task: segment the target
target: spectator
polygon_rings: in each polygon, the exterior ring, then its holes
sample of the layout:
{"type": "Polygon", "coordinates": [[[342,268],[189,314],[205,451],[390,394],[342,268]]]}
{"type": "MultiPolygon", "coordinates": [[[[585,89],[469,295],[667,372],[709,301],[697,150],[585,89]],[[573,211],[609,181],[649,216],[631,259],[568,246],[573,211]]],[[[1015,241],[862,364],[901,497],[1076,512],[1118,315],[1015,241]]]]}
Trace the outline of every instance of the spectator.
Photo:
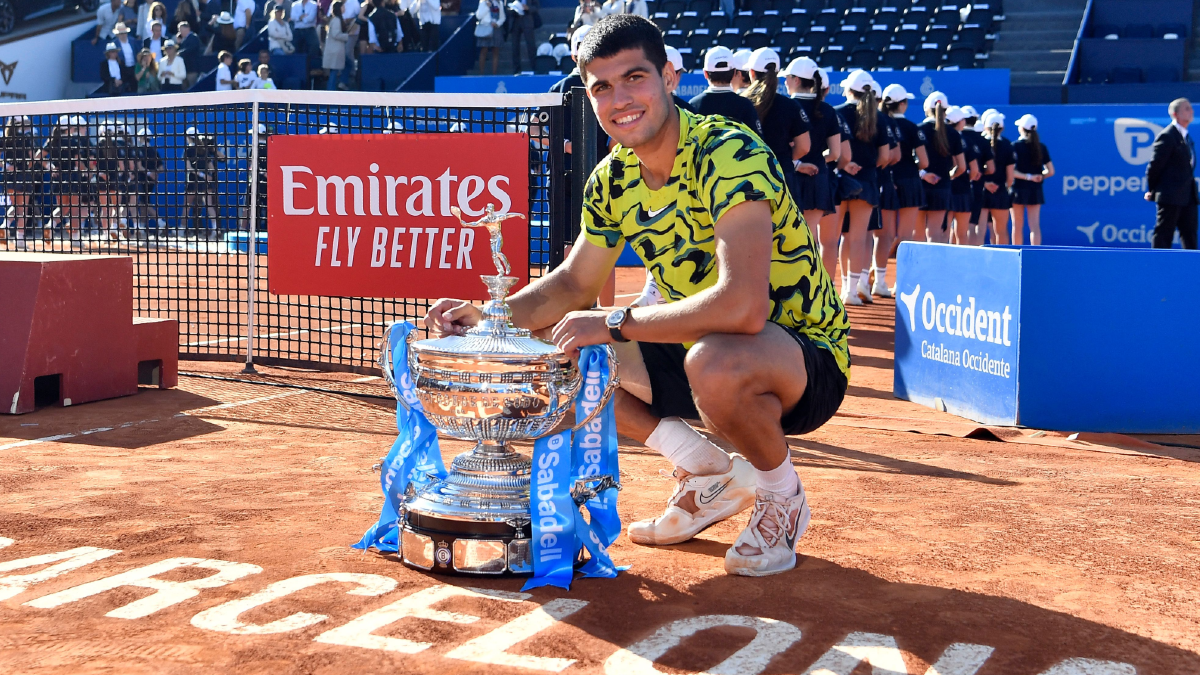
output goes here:
{"type": "Polygon", "coordinates": [[[314,0],[298,0],[292,4],[290,15],[293,33],[293,43],[296,51],[307,54],[311,57],[319,48],[320,44],[316,28],[318,16],[318,3],[314,0]]]}
{"type": "Polygon", "coordinates": [[[580,27],[585,25],[590,26],[604,16],[604,11],[601,5],[594,0],[580,0],[580,4],[576,9],[574,17],[569,28],[572,33],[580,27]]]}
{"type": "Polygon", "coordinates": [[[132,73],[120,60],[119,49],[115,42],[109,42],[106,46],[106,60],[101,64],[100,73],[105,93],[110,96],[116,96],[124,93],[127,84],[133,80],[132,73]]]}
{"type": "Polygon", "coordinates": [[[221,51],[218,56],[219,62],[216,71],[216,76],[215,91],[227,91],[234,89],[234,80],[232,70],[233,56],[231,52],[227,51],[221,51]]]}
{"type": "Polygon", "coordinates": [[[291,0],[268,0],[264,4],[264,8],[263,17],[269,20],[273,16],[276,9],[283,9],[285,18],[286,17],[290,16],[291,7],[293,3],[291,0]]]}
{"type": "Polygon", "coordinates": [[[138,61],[135,70],[135,76],[137,83],[137,90],[139,94],[150,93],[156,93],[160,90],[157,63],[153,53],[148,49],[142,49],[138,54],[138,61]]]}
{"type": "MultiPolygon", "coordinates": [[[[159,65],[158,72],[161,92],[177,92],[182,91],[184,83],[188,77],[185,60],[179,56],[177,44],[172,40],[167,40],[163,45],[164,56],[159,65]]],[[[180,0],[185,3],[189,0],[180,0]]]]}
{"type": "Polygon", "coordinates": [[[191,26],[200,25],[198,8],[193,0],[180,0],[177,5],[175,10],[169,23],[169,34],[174,35],[178,33],[180,22],[186,22],[191,26]]]}
{"type": "Polygon", "coordinates": [[[255,0],[237,0],[233,17],[233,26],[236,32],[236,44],[239,49],[244,43],[247,30],[252,28],[253,24],[253,19],[256,9],[256,5],[255,0]]]}
{"type": "Polygon", "coordinates": [[[508,6],[513,10],[510,15],[511,23],[508,31],[513,45],[513,61],[515,72],[521,72],[521,41],[525,42],[531,70],[536,54],[534,38],[535,28],[534,18],[539,10],[539,0],[513,0],[508,6]]]}
{"type": "Polygon", "coordinates": [[[137,15],[130,13],[120,0],[110,0],[109,2],[100,6],[96,12],[96,31],[91,42],[96,45],[101,39],[109,40],[114,37],[114,29],[116,25],[135,20],[137,15]]]}
{"type": "Polygon", "coordinates": [[[422,51],[421,41],[420,26],[413,14],[412,8],[406,4],[407,0],[388,0],[395,3],[394,10],[400,23],[403,49],[407,51],[422,51]]]}
{"type": "Polygon", "coordinates": [[[603,15],[616,14],[635,14],[645,18],[649,18],[648,6],[645,0],[608,0],[602,5],[603,15]]]}
{"type": "Polygon", "coordinates": [[[222,12],[215,19],[215,32],[211,41],[209,51],[219,53],[223,51],[227,51],[231,52],[237,51],[237,31],[234,25],[234,18],[227,12],[222,12]]]}
{"type": "Polygon", "coordinates": [[[403,51],[401,44],[403,33],[398,19],[390,7],[386,6],[382,0],[372,0],[372,9],[368,17],[370,24],[370,30],[374,35],[374,43],[378,46],[378,50],[383,53],[394,53],[398,51],[403,51]]]}
{"type": "Polygon", "coordinates": [[[273,11],[271,19],[267,26],[269,51],[274,54],[281,55],[287,55],[293,53],[295,49],[293,42],[293,31],[286,19],[285,9],[281,6],[276,6],[273,11]]]}
{"type": "Polygon", "coordinates": [[[254,70],[257,72],[258,65],[270,65],[271,57],[271,53],[266,49],[259,49],[257,63],[254,64],[254,70]]]}
{"type": "Polygon", "coordinates": [[[148,5],[143,5],[146,18],[144,21],[139,18],[139,31],[138,38],[142,40],[149,39],[152,35],[152,27],[154,22],[158,20],[164,27],[168,20],[167,12],[164,3],[156,1],[148,5]]]}
{"type": "Polygon", "coordinates": [[[360,21],[366,22],[363,16],[363,6],[360,0],[343,0],[343,7],[341,15],[344,28],[347,34],[347,40],[345,54],[345,66],[341,75],[341,81],[348,89],[356,69],[356,60],[360,31],[360,21]]]}
{"type": "Polygon", "coordinates": [[[128,39],[129,29],[125,24],[117,24],[114,28],[115,41],[121,62],[124,66],[132,70],[135,64],[135,56],[137,51],[128,39]]]}
{"type": "Polygon", "coordinates": [[[241,59],[238,63],[238,71],[234,77],[238,90],[245,90],[259,88],[255,86],[258,79],[257,75],[252,68],[252,62],[248,59],[241,59]]]}
{"type": "Polygon", "coordinates": [[[265,64],[260,64],[257,68],[257,80],[254,88],[263,89],[275,89],[277,88],[271,77],[271,70],[269,65],[265,64]]]}
{"type": "Polygon", "coordinates": [[[185,89],[190,89],[198,79],[200,67],[200,58],[205,50],[199,38],[191,29],[190,23],[186,21],[181,21],[178,26],[179,32],[176,36],[175,41],[179,49],[179,54],[183,61],[187,73],[185,89]]]}
{"type": "Polygon", "coordinates": [[[329,71],[327,90],[342,89],[347,89],[346,85],[337,81],[346,66],[346,49],[349,37],[345,29],[345,21],[343,17],[344,4],[343,0],[335,0],[332,5],[329,19],[326,28],[326,36],[322,62],[322,66],[329,71]]]}
{"type": "Polygon", "coordinates": [[[461,14],[461,0],[441,0],[440,4],[441,6],[441,14],[444,16],[455,16],[461,14]]]}
{"type": "Polygon", "coordinates": [[[499,29],[505,20],[505,14],[504,7],[500,0],[480,0],[476,15],[477,24],[475,30],[476,45],[479,49],[479,62],[478,67],[479,73],[483,75],[487,51],[491,48],[492,56],[492,75],[498,74],[499,47],[504,43],[499,29]]]}
{"type": "MultiPolygon", "coordinates": [[[[1186,98],[1180,98],[1171,102],[1168,109],[1172,122],[1158,134],[1154,142],[1152,159],[1146,168],[1146,188],[1145,199],[1156,203],[1156,218],[1152,244],[1154,248],[1171,248],[1177,231],[1184,249],[1197,249],[1197,205],[1200,201],[1194,177],[1196,158],[1195,146],[1188,129],[1194,115],[1192,106],[1186,98]]],[[[1035,120],[1031,130],[1021,133],[1028,145],[1038,142],[1035,120]]],[[[1049,152],[1038,152],[1046,158],[1042,166],[1049,165],[1049,152]]],[[[1023,170],[1019,160],[1017,170],[1023,170]]],[[[1025,154],[1033,154],[1031,147],[1025,154]]],[[[1021,207],[1014,203],[1014,210],[1021,207]]]]}
{"type": "Polygon", "coordinates": [[[164,40],[163,35],[163,22],[156,20],[151,23],[151,35],[143,40],[142,45],[142,49],[148,49],[154,54],[156,61],[161,61],[163,55],[162,46],[164,40]]]}
{"type": "Polygon", "coordinates": [[[224,5],[222,0],[200,0],[202,4],[200,6],[200,24],[193,24],[193,30],[197,33],[203,43],[208,45],[215,31],[216,24],[216,20],[224,10],[224,5]]]}
{"type": "MultiPolygon", "coordinates": [[[[440,37],[439,33],[441,20],[441,8],[439,0],[412,0],[409,11],[415,16],[420,25],[420,35],[421,51],[436,52],[440,45],[440,37]]],[[[501,7],[501,15],[503,15],[503,7],[501,7]]]]}

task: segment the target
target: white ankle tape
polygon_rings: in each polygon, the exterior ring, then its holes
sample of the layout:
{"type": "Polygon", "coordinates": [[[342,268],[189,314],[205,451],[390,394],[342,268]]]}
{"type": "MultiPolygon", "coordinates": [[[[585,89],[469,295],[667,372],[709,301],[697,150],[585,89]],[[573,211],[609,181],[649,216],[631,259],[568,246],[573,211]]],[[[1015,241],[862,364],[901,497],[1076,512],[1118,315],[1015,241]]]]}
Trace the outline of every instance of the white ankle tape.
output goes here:
{"type": "Polygon", "coordinates": [[[646,442],[647,446],[663,455],[675,466],[693,474],[704,475],[721,473],[727,470],[729,465],[729,456],[722,450],[677,416],[662,419],[646,442]]]}

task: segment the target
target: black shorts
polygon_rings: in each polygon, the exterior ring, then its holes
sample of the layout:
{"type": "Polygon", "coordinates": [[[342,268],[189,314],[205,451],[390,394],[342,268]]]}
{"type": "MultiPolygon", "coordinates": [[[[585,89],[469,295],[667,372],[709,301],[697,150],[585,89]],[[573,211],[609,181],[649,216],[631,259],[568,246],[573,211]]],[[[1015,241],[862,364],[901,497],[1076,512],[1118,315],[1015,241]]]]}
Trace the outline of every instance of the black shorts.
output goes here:
{"type": "Polygon", "coordinates": [[[1015,205],[1039,205],[1044,203],[1043,184],[1021,179],[1014,180],[1012,195],[1012,203],[1015,205]]]}
{"type": "MultiPolygon", "coordinates": [[[[780,325],[800,346],[804,358],[807,376],[806,389],[801,399],[793,409],[782,416],[781,423],[785,435],[798,435],[812,432],[830,419],[840,406],[846,392],[848,381],[839,368],[832,353],[814,343],[806,336],[789,327],[780,325]]],[[[699,419],[700,415],[694,403],[684,364],[687,350],[681,343],[643,343],[638,345],[649,376],[652,394],[651,412],[659,418],[672,416],[690,419],[699,419]]]]}

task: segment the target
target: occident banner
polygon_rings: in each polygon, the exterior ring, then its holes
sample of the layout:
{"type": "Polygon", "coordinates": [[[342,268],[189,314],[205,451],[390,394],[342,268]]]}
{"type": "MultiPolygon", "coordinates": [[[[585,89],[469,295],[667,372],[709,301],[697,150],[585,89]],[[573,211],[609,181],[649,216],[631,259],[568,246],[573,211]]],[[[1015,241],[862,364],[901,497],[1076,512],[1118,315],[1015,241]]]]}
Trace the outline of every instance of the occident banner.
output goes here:
{"type": "Polygon", "coordinates": [[[380,297],[453,297],[486,299],[486,290],[478,276],[496,273],[486,228],[463,226],[484,217],[489,204],[498,214],[521,214],[503,222],[504,249],[519,287],[529,276],[529,138],[524,133],[465,133],[461,134],[339,135],[271,136],[268,151],[268,227],[271,239],[269,287],[273,294],[380,297]],[[451,211],[455,207],[461,211],[461,220],[451,211]]]}

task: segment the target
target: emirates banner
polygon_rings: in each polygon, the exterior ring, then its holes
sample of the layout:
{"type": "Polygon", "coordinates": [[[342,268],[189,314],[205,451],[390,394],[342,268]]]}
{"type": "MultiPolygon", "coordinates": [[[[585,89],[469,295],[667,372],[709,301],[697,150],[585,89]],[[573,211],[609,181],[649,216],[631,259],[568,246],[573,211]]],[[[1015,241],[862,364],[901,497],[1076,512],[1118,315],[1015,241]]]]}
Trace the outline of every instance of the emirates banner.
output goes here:
{"type": "Polygon", "coordinates": [[[478,276],[496,274],[487,227],[467,226],[486,217],[489,204],[496,214],[511,214],[501,225],[504,252],[520,285],[528,278],[529,242],[528,200],[529,142],[526,134],[460,134],[347,135],[271,136],[268,153],[268,226],[270,234],[269,287],[273,294],[410,298],[456,297],[486,300],[486,289],[478,276]]]}

